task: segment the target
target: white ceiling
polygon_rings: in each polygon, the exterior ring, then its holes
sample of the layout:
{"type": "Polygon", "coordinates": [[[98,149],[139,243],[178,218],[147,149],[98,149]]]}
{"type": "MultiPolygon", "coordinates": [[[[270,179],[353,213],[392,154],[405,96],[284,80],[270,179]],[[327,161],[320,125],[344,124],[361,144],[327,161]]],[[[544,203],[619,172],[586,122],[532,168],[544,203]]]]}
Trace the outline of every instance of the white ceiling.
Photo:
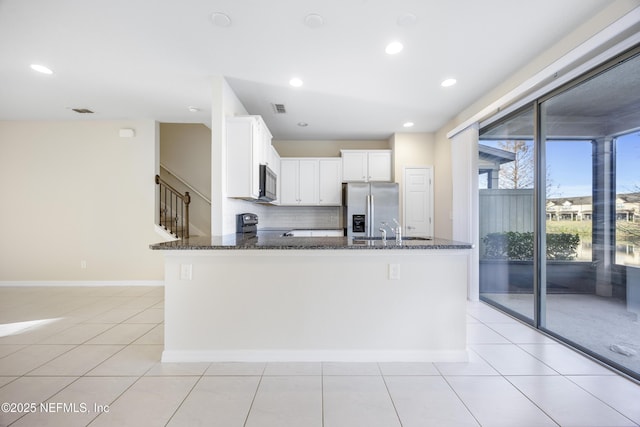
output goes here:
{"type": "Polygon", "coordinates": [[[154,119],[161,122],[210,123],[211,75],[224,75],[250,114],[261,114],[276,139],[384,139],[396,132],[432,132],[568,33],[610,4],[611,0],[175,0],[0,0],[0,120],[154,119]],[[231,25],[223,28],[212,24],[211,13],[220,11],[230,17],[231,25]],[[383,53],[387,42],[401,40],[405,49],[394,57],[383,53]],[[305,15],[320,14],[325,22],[319,29],[305,26],[305,15]],[[41,75],[28,67],[35,62],[52,68],[54,75],[41,75]],[[399,26],[398,19],[410,13],[416,17],[414,25],[399,26]],[[275,116],[271,103],[285,103],[287,114],[275,116]],[[439,84],[446,77],[455,77],[459,84],[447,89],[439,84]],[[305,81],[300,89],[289,86],[288,81],[295,76],[305,81]],[[89,117],[70,111],[79,107],[96,111],[89,117]],[[416,123],[409,131],[401,126],[406,120],[416,123]],[[198,107],[200,112],[188,112],[188,106],[198,107]],[[308,123],[307,127],[296,126],[301,121],[308,123]]]}

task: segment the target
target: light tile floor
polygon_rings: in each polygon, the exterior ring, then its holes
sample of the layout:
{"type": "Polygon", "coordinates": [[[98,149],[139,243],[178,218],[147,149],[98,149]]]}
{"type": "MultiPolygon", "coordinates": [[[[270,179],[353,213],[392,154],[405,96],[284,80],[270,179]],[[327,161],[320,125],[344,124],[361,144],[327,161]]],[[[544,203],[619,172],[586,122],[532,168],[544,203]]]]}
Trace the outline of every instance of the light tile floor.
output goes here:
{"type": "Polygon", "coordinates": [[[186,426],[309,427],[516,426],[637,426],[640,422],[640,386],[622,377],[482,303],[469,303],[467,319],[470,360],[466,363],[160,363],[163,339],[163,288],[153,287],[36,287],[14,288],[0,288],[0,404],[0,426],[186,426]]]}

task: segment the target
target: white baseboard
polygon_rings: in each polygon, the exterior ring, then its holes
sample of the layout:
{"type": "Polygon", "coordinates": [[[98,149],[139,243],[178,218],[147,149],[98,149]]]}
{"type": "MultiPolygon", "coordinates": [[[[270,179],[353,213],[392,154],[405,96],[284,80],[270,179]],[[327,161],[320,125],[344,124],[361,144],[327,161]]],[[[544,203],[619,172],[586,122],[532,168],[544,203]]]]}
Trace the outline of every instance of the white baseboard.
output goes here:
{"type": "Polygon", "coordinates": [[[464,350],[457,351],[453,350],[449,351],[379,350],[222,350],[218,351],[206,350],[163,350],[161,362],[165,363],[186,362],[468,362],[468,352],[464,350]]]}
{"type": "Polygon", "coordinates": [[[105,281],[77,281],[71,280],[69,281],[0,281],[0,287],[93,287],[110,286],[114,287],[121,286],[127,287],[136,286],[164,286],[164,280],[151,280],[147,281],[141,280],[105,281]]]}

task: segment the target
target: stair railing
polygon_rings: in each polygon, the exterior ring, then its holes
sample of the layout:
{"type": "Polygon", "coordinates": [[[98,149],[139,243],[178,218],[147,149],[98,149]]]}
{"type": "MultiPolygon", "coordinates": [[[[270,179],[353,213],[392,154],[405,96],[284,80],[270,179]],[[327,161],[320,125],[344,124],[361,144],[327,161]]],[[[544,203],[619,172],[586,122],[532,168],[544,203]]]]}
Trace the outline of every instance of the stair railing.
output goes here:
{"type": "Polygon", "coordinates": [[[190,184],[184,179],[176,173],[164,165],[165,164],[160,163],[160,169],[165,171],[169,175],[170,175],[179,182],[183,185],[190,190],[190,194],[200,197],[201,199],[209,205],[211,205],[211,201],[208,197],[203,194],[190,184]]]}
{"type": "Polygon", "coordinates": [[[189,206],[191,199],[189,192],[182,194],[170,185],[161,179],[159,175],[155,175],[155,182],[159,187],[158,207],[159,217],[159,226],[163,228],[173,235],[179,238],[189,238],[189,206]]]}

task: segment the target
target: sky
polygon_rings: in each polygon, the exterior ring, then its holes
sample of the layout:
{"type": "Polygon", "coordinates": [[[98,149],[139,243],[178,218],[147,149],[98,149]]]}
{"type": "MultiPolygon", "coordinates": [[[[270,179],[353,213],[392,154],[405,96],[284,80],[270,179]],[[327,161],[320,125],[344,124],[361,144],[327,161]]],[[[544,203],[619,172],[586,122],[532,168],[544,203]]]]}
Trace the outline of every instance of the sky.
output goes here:
{"type": "MultiPolygon", "coordinates": [[[[546,148],[548,171],[548,177],[551,181],[549,197],[567,197],[590,196],[592,191],[592,146],[590,141],[548,141],[546,148]]],[[[640,132],[635,132],[617,138],[616,145],[616,189],[617,193],[626,193],[640,191],[640,132]]],[[[481,144],[498,147],[497,141],[480,141],[481,144]]]]}

